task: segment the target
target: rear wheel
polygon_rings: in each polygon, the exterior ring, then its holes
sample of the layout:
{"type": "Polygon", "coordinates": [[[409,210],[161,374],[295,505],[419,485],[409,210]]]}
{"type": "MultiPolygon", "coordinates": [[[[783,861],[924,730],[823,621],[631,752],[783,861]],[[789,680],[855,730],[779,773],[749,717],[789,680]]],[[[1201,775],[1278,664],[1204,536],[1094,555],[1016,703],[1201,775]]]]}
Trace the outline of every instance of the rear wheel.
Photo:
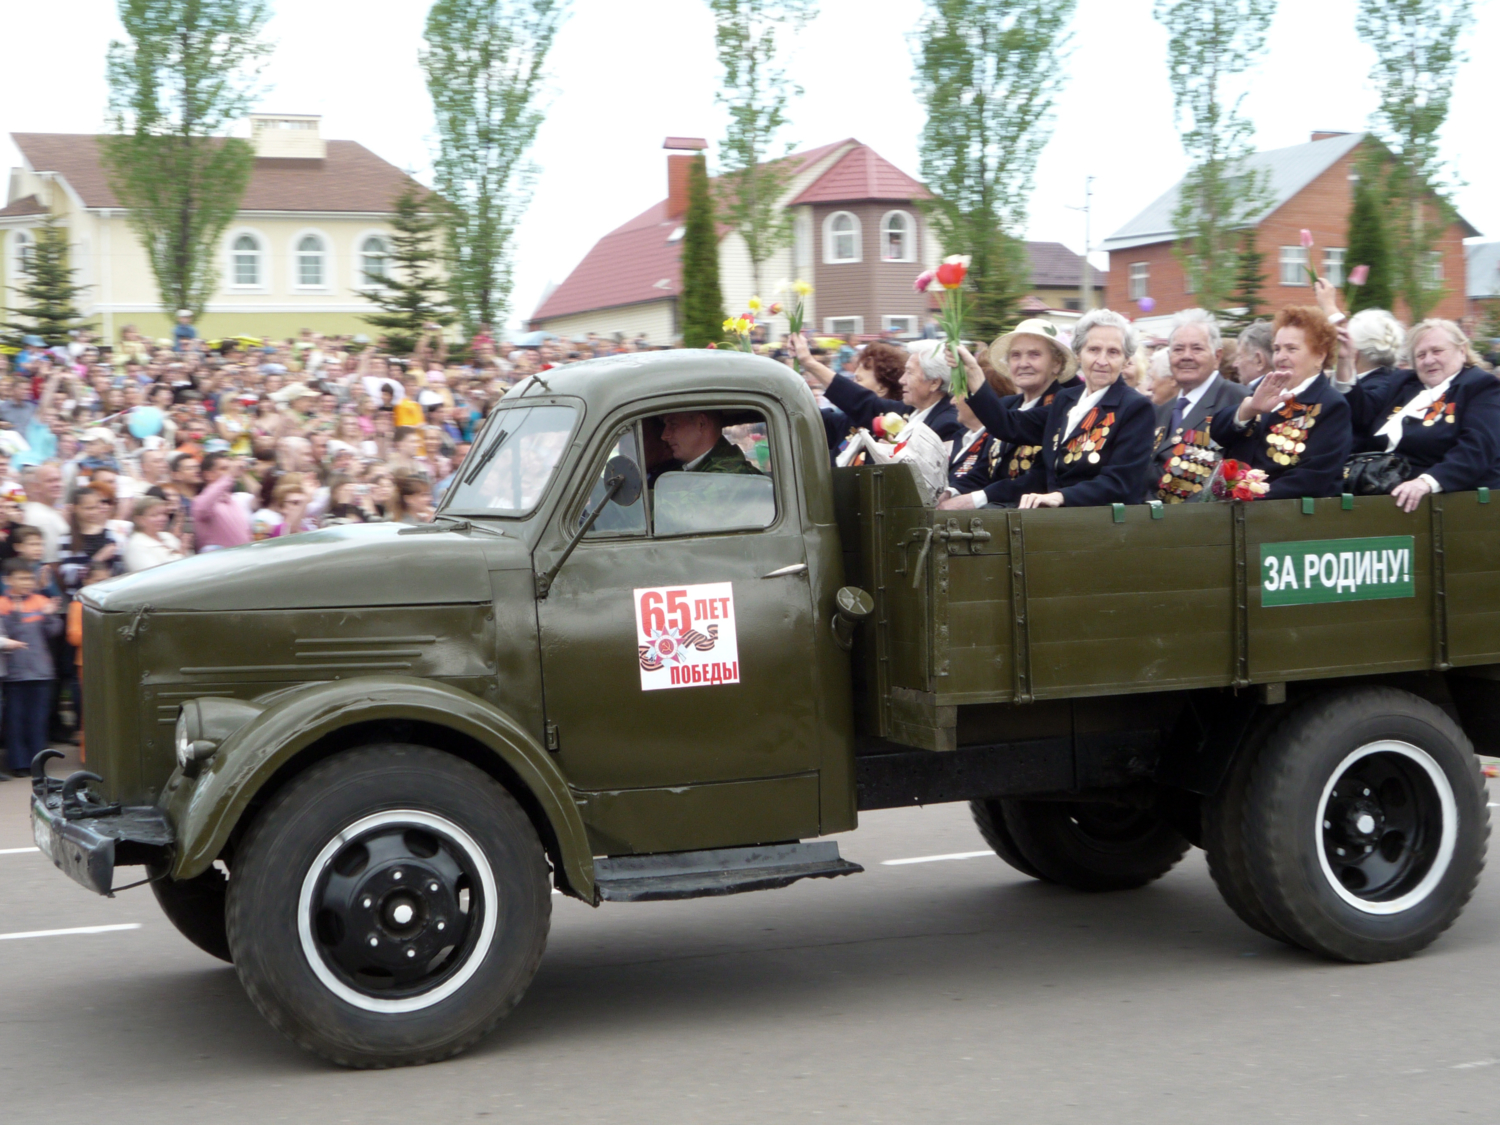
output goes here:
{"type": "Polygon", "coordinates": [[[1021,854],[1005,823],[1002,801],[998,799],[970,801],[971,813],[984,840],[995,852],[1006,863],[1027,876],[1046,881],[1046,877],[1021,854]]]}
{"type": "Polygon", "coordinates": [[[531,980],[546,942],[551,906],[547,864],[537,834],[517,802],[492,779],[467,762],[425,747],[385,745],[354,749],[316,765],[275,797],[252,825],[239,849],[228,898],[228,940],[246,991],[267,1020],[302,1046],[344,1066],[371,1067],[418,1064],[448,1057],[467,1048],[513,1008],[531,980]]]}
{"type": "Polygon", "coordinates": [[[1008,833],[1020,855],[1045,879],[1083,891],[1106,891],[1138,888],[1162,876],[1178,863],[1191,845],[1154,807],[1126,804],[1007,799],[1000,801],[1008,833]]]}
{"type": "Polygon", "coordinates": [[[1456,920],[1472,893],[1482,871],[1489,830],[1484,783],[1469,739],[1440,708],[1410,693],[1387,688],[1362,688],[1323,696],[1302,706],[1272,733],[1250,771],[1244,811],[1246,865],[1258,897],[1275,924],[1298,944],[1332,958],[1360,962],[1400,959],[1426,947],[1456,920]]]}

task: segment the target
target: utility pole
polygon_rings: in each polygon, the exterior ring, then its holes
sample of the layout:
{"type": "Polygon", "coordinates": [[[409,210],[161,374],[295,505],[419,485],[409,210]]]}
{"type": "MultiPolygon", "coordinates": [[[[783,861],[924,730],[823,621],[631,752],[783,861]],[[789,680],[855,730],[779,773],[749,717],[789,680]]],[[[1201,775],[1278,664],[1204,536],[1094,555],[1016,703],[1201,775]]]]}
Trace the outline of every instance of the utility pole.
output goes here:
{"type": "Polygon", "coordinates": [[[1091,237],[1090,224],[1092,187],[1095,177],[1090,175],[1085,177],[1085,204],[1081,207],[1066,205],[1068,209],[1080,211],[1084,214],[1085,235],[1082,262],[1080,298],[1080,309],[1085,313],[1093,309],[1093,300],[1092,271],[1088,256],[1091,248],[1091,237]]]}

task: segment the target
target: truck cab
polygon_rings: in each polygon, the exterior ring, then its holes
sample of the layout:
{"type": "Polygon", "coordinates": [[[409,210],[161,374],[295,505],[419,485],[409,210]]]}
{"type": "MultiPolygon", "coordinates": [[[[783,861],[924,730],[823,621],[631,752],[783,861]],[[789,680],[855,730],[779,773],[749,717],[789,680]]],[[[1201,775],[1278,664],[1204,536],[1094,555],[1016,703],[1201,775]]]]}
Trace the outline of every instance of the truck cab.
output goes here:
{"type": "Polygon", "coordinates": [[[37,842],[62,870],[96,893],[112,894],[117,866],[142,865],[167,916],[197,945],[235,964],[260,1011],[299,1044],[345,1066],[426,1062],[464,1050],[517,1003],[543,954],[553,888],[591,903],[721,895],[859,873],[827,837],[856,827],[859,810],[968,800],[982,836],[1026,875],[1091,892],[1143,886],[1201,845],[1227,903],[1252,927],[1327,957],[1372,962],[1415,953],[1456,919],[1481,870],[1489,820],[1475,753],[1493,738],[1500,651],[1493,629],[1500,535],[1487,492],[1438,496],[1409,516],[1384,497],[950,514],[933,509],[906,465],[832,470],[815,399],[789,367],[742,354],[683,351],[588,361],[526,379],[493,410],[431,525],[347,525],[195,557],[87,588],[83,630],[91,773],[50,778],[45,753],[33,766],[37,842]]]}

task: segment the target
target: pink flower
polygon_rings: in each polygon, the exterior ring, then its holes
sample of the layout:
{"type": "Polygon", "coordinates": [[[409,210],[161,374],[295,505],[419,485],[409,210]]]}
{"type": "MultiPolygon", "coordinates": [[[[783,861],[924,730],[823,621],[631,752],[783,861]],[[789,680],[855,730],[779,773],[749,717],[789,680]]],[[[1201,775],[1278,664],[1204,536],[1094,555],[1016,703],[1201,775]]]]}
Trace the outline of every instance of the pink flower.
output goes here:
{"type": "Polygon", "coordinates": [[[1356,286],[1361,286],[1366,283],[1370,270],[1369,265],[1357,265],[1350,273],[1348,280],[1351,285],[1356,286]]]}
{"type": "Polygon", "coordinates": [[[928,269],[920,273],[913,283],[913,288],[916,293],[926,293],[936,278],[936,270],[932,269],[928,269]]]}
{"type": "Polygon", "coordinates": [[[1302,229],[1300,233],[1300,242],[1302,247],[1309,250],[1314,244],[1314,240],[1311,232],[1307,229],[1302,229]]]}

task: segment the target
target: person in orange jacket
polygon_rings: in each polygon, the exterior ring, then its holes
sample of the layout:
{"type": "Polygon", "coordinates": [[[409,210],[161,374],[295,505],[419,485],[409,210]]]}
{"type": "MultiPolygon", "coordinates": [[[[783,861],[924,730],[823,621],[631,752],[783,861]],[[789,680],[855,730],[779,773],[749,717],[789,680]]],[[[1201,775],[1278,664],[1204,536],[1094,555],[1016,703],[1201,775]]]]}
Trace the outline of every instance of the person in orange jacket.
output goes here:
{"type": "MultiPolygon", "coordinates": [[[[85,755],[83,725],[82,670],[83,663],[82,601],[75,597],[67,606],[65,639],[73,647],[76,669],[78,729],[79,735],[79,763],[86,761],[85,755]]],[[[89,567],[84,585],[91,585],[113,576],[109,562],[93,562],[89,567]]]]}

